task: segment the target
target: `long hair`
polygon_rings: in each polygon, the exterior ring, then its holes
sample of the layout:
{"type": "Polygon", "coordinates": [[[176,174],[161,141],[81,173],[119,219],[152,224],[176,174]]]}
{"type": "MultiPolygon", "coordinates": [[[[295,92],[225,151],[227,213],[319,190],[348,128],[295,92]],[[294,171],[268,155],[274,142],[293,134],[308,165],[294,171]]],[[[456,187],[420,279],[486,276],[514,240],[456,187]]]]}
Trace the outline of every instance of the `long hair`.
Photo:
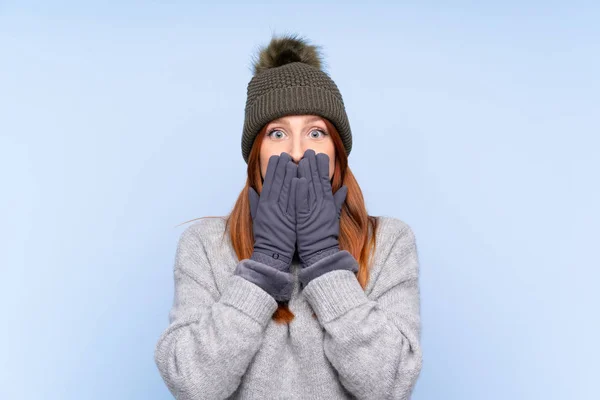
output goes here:
{"type": "MultiPolygon", "coordinates": [[[[356,277],[364,291],[369,279],[369,273],[376,247],[376,235],[378,224],[377,217],[368,215],[360,186],[348,166],[348,160],[343,143],[336,129],[328,120],[324,119],[335,148],[335,167],[332,183],[332,192],[335,193],[342,185],[346,185],[348,190],[346,198],[341,210],[339,244],[340,250],[347,250],[358,261],[359,267],[356,277]]],[[[253,252],[254,244],[250,206],[248,195],[249,187],[253,187],[260,195],[262,189],[262,179],[260,167],[260,150],[262,142],[266,134],[266,124],[257,135],[248,158],[246,183],[238,197],[229,215],[225,216],[225,226],[224,235],[228,232],[235,252],[239,260],[250,258],[253,252]]],[[[287,303],[279,303],[272,319],[278,323],[288,323],[293,320],[294,315],[289,309],[287,303]]]]}

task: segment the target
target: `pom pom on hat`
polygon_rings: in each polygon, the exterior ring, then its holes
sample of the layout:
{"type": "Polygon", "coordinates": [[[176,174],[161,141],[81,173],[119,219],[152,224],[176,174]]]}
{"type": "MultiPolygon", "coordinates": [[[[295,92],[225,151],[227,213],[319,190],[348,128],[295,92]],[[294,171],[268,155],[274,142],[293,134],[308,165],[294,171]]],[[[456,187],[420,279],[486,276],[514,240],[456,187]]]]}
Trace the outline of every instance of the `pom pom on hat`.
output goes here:
{"type": "Polygon", "coordinates": [[[296,33],[278,38],[274,36],[268,46],[261,48],[257,58],[253,60],[253,72],[255,75],[267,69],[278,67],[293,62],[301,62],[312,66],[321,70],[322,60],[320,52],[320,46],[310,45],[306,39],[299,37],[296,33]]]}

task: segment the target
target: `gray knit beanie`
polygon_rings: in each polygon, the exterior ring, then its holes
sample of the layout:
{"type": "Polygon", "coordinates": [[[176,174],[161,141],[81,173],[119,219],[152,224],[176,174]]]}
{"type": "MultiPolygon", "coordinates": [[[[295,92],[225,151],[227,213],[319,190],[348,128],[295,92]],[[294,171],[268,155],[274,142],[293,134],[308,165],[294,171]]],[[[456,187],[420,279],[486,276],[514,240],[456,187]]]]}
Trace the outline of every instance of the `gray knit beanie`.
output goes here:
{"type": "Polygon", "coordinates": [[[341,137],[348,156],[352,147],[352,134],[341,94],[336,85],[326,72],[321,70],[321,57],[318,51],[319,46],[309,45],[307,41],[294,35],[288,35],[279,38],[273,37],[267,47],[260,50],[258,57],[253,63],[254,74],[247,87],[247,100],[245,110],[245,118],[241,144],[243,157],[246,163],[258,132],[270,121],[288,115],[315,114],[327,119],[335,126],[341,137]]]}

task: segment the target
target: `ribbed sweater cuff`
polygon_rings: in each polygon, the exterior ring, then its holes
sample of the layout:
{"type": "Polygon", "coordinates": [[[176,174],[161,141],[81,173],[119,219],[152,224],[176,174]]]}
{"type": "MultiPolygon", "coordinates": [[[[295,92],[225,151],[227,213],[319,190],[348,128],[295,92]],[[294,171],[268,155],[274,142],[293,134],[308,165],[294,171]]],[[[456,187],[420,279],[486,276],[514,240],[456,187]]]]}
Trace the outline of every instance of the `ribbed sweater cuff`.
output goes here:
{"type": "Polygon", "coordinates": [[[329,272],[314,279],[304,288],[303,293],[321,323],[326,323],[341,316],[347,312],[369,301],[354,273],[348,270],[335,270],[329,272]]]}
{"type": "Polygon", "coordinates": [[[267,325],[278,306],[277,302],[272,296],[256,285],[237,275],[233,275],[228,279],[228,284],[221,296],[220,301],[233,307],[249,316],[259,323],[263,328],[267,325]]]}

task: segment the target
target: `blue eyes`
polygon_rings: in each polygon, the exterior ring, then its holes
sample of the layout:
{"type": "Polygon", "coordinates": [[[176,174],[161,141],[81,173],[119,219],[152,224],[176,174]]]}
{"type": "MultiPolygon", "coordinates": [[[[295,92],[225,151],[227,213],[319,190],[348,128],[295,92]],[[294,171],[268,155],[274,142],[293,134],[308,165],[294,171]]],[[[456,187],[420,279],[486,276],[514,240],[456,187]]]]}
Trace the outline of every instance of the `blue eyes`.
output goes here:
{"type": "MultiPolygon", "coordinates": [[[[323,130],[321,129],[316,129],[310,132],[310,133],[312,138],[318,139],[329,134],[323,130]],[[315,132],[320,132],[321,134],[320,136],[316,136],[312,135],[315,132]]],[[[283,131],[282,131],[278,129],[273,129],[267,133],[267,136],[272,137],[275,132],[279,132],[281,134],[274,137],[276,138],[282,138],[283,131]]]]}
{"type": "MultiPolygon", "coordinates": [[[[268,132],[267,136],[273,137],[273,133],[278,132],[282,133],[282,131],[275,129],[268,132]]],[[[280,135],[276,136],[279,138],[282,136],[280,135]]]]}

